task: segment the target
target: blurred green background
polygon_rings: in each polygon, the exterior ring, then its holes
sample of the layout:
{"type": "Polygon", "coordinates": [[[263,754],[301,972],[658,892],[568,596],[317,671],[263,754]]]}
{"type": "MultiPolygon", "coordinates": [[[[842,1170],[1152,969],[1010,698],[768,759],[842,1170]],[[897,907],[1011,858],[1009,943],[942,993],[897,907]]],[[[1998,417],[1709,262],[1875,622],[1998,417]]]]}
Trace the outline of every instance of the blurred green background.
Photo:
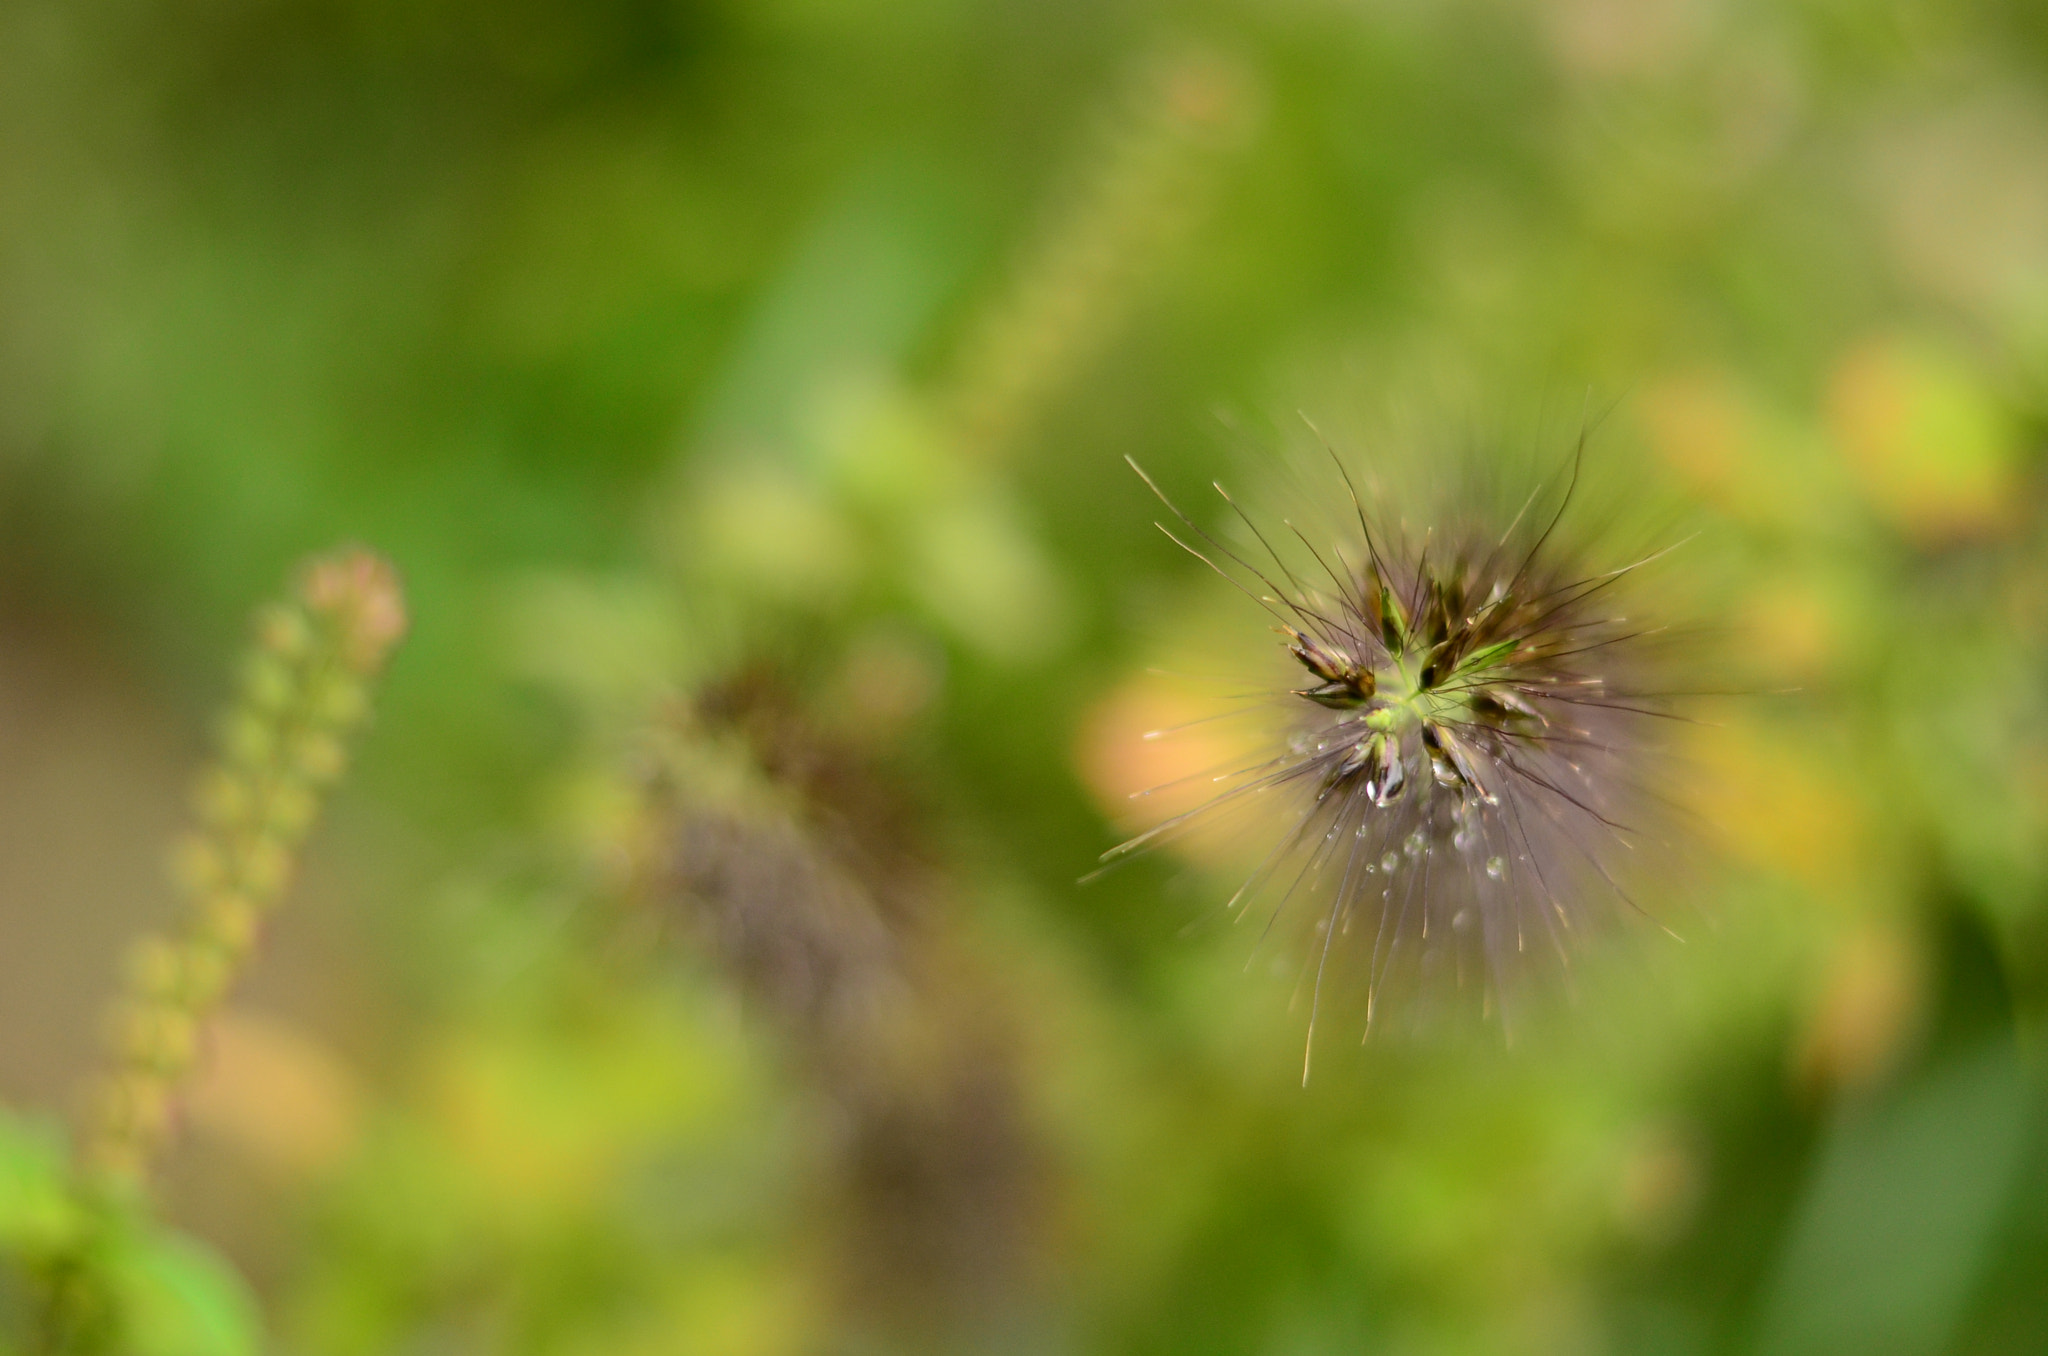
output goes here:
{"type": "Polygon", "coordinates": [[[316,836],[303,880],[212,1033],[159,1194],[166,1219],[233,1268],[186,1287],[203,1320],[135,1330],[138,1351],[351,1352],[2022,1353],[2048,1348],[2048,1110],[2048,546],[2038,454],[2048,423],[2048,11],[2028,0],[1129,0],[196,0],[12,0],[0,8],[0,895],[0,1245],[31,1238],[130,938],[172,916],[161,867],[252,609],[309,553],[354,539],[397,562],[414,616],[357,769],[316,836]],[[1565,452],[1589,407],[1596,455],[1688,505],[1703,542],[1670,593],[1731,643],[1754,699],[1714,705],[1677,794],[1703,825],[1683,894],[1704,925],[1589,954],[1575,1004],[1504,1043],[1330,1041],[1305,1091],[1289,975],[1247,974],[1238,934],[1181,935],[1230,885],[1167,855],[1077,888],[1154,772],[1136,737],[1174,704],[1149,667],[1272,646],[1255,610],[1160,538],[1128,453],[1213,524],[1212,475],[1254,494],[1305,409],[1361,464],[1398,453],[1370,430],[1419,423],[1543,461],[1565,452]]]}

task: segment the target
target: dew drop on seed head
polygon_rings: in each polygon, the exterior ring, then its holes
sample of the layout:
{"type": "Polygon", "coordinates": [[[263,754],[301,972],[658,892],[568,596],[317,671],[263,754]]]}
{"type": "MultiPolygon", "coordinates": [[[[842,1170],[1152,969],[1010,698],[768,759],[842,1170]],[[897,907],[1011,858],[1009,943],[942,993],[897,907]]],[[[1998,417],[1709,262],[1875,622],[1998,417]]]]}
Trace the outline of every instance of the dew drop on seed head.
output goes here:
{"type": "Polygon", "coordinates": [[[1404,848],[1408,856],[1412,858],[1420,858],[1427,850],[1427,840],[1422,831],[1417,830],[1410,833],[1404,842],[1404,848]]]}
{"type": "Polygon", "coordinates": [[[1506,864],[1503,857],[1496,855],[1488,858],[1485,865],[1485,869],[1488,876],[1494,879],[1502,878],[1506,869],[1506,864]]]}
{"type": "Polygon", "coordinates": [[[1384,854],[1380,862],[1381,870],[1389,875],[1395,872],[1399,865],[1400,860],[1399,855],[1391,851],[1384,854]]]}
{"type": "Polygon", "coordinates": [[[1460,851],[1468,850],[1475,844],[1476,836],[1469,826],[1461,826],[1454,833],[1451,840],[1453,847],[1460,851]]]}
{"type": "Polygon", "coordinates": [[[1310,752],[1315,743],[1314,737],[1310,732],[1300,731],[1289,737],[1288,746],[1291,752],[1298,755],[1302,755],[1310,752]]]}

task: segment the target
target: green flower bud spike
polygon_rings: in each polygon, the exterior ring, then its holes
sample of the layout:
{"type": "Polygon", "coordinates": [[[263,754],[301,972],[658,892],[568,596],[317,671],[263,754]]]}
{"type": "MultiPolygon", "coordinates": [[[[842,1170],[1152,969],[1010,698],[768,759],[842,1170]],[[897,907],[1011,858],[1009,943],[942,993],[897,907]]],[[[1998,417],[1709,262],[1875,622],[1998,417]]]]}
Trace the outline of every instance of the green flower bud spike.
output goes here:
{"type": "Polygon", "coordinates": [[[109,1058],[88,1115],[81,1158],[89,1184],[119,1194],[140,1190],[172,1124],[176,1097],[202,1049],[202,1030],[252,949],[261,921],[281,901],[323,795],[345,770],[347,741],[368,716],[368,692],[407,625],[398,578],[386,561],[364,550],[347,550],[313,561],[302,573],[295,596],[258,614],[254,648],[241,666],[238,696],[222,722],[219,757],[199,778],[194,799],[197,824],[173,853],[173,879],[188,903],[186,921],[175,937],[147,937],[136,948],[110,1022],[109,1058]]]}

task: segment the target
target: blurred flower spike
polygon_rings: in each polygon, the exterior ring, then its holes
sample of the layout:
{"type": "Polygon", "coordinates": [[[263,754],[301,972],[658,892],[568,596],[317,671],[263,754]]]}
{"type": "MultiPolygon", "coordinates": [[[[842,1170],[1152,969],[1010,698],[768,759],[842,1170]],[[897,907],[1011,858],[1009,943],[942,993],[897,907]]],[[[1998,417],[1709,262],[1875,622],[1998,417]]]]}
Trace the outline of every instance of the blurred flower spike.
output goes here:
{"type": "Polygon", "coordinates": [[[194,797],[198,824],[173,853],[173,874],[190,907],[185,928],[176,938],[148,938],[135,949],[111,1025],[109,1063],[88,1124],[85,1158],[94,1180],[119,1190],[139,1187],[170,1125],[174,1103],[199,1054],[201,1031],[249,954],[261,922],[287,890],[300,847],[318,814],[320,795],[346,771],[346,740],[369,715],[369,687],[407,627],[403,597],[396,573],[380,556],[351,548],[313,561],[301,575],[297,596],[259,612],[254,645],[242,668],[239,691],[221,727],[219,755],[199,778],[194,797]]]}
{"type": "Polygon", "coordinates": [[[402,590],[396,572],[385,559],[369,550],[353,549],[317,559],[307,567],[301,592],[309,612],[336,628],[337,660],[360,676],[367,677],[377,673],[409,625],[402,590]]]}
{"type": "Polygon", "coordinates": [[[1229,811],[1285,805],[1285,831],[1230,901],[1239,919],[1263,905],[1270,926],[1286,917],[1306,940],[1301,976],[1310,1003],[1309,1042],[1335,969],[1363,970],[1366,1031],[1397,988],[1417,1021],[1450,994],[1478,995],[1480,1011],[1503,1019],[1532,958],[1548,954],[1568,965],[1590,898],[1626,900],[1616,860],[1642,841],[1643,775],[1656,750],[1654,723],[1674,713],[1651,679],[1650,628],[1623,615],[1617,596],[1636,571],[1665,552],[1598,573],[1575,567],[1561,531],[1579,479],[1577,456],[1561,488],[1540,489],[1503,523],[1439,523],[1418,535],[1372,515],[1340,461],[1351,532],[1321,542],[1284,523],[1300,549],[1286,554],[1217,486],[1258,546],[1244,553],[1208,533],[1160,495],[1181,523],[1167,534],[1242,589],[1269,614],[1299,674],[1282,698],[1280,742],[1251,764],[1212,779],[1222,790],[1105,854],[1111,862],[1229,811]]]}

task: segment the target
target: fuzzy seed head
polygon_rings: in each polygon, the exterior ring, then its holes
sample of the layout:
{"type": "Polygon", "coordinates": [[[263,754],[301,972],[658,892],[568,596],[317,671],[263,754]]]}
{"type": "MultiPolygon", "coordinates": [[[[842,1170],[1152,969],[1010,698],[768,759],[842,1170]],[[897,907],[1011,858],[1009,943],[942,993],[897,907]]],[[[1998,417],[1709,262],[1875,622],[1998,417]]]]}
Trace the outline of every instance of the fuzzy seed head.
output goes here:
{"type": "Polygon", "coordinates": [[[1231,900],[1237,911],[1297,940],[1310,1021],[1343,991],[1361,996],[1365,1027],[1387,1019],[1390,1000],[1418,1021],[1450,1004],[1507,1018],[1510,1002],[1549,957],[1568,965],[1585,921],[1608,900],[1628,903],[1620,865],[1645,838],[1646,771],[1658,759],[1657,719],[1671,714],[1658,687],[1650,632],[1620,604],[1638,564],[1591,571],[1558,530],[1576,483],[1576,463],[1563,490],[1535,496],[1504,524],[1448,521],[1417,529],[1378,523],[1354,489],[1355,531],[1319,541],[1298,532],[1306,556],[1284,555],[1240,512],[1258,547],[1240,552],[1176,510],[1174,537],[1268,611],[1300,679],[1280,699],[1280,748],[1220,779],[1216,798],[1111,851],[1110,858],[1147,847],[1222,814],[1258,810],[1267,833],[1279,818],[1281,838],[1231,900]]]}

